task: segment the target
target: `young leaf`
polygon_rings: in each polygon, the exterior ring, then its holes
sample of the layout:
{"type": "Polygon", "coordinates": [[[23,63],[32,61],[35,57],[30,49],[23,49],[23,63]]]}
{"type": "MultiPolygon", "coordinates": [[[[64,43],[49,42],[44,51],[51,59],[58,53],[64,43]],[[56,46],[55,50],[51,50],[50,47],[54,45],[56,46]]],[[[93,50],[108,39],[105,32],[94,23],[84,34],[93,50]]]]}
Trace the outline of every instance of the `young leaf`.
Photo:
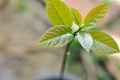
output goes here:
{"type": "Polygon", "coordinates": [[[61,47],[66,45],[73,39],[72,30],[70,28],[63,25],[64,26],[57,26],[50,29],[42,36],[38,42],[38,45],[40,45],[44,47],[61,47]]]}
{"type": "Polygon", "coordinates": [[[93,40],[90,34],[89,34],[85,32],[80,32],[77,34],[78,40],[79,42],[84,49],[85,49],[88,53],[91,48],[93,44],[93,40]]]}
{"type": "Polygon", "coordinates": [[[98,5],[89,12],[86,17],[84,21],[85,28],[87,26],[95,26],[97,22],[98,21],[103,18],[104,18],[104,17],[106,14],[109,8],[110,3],[106,3],[108,2],[104,3],[98,5]]]}
{"type": "Polygon", "coordinates": [[[70,10],[68,6],[60,0],[47,0],[46,4],[46,8],[48,15],[48,16],[50,20],[54,26],[59,25],[65,25],[69,27],[73,26],[72,25],[73,20],[72,19],[72,15],[70,10]]]}
{"type": "Polygon", "coordinates": [[[93,47],[92,45],[91,51],[92,51],[97,54],[103,54],[103,55],[116,53],[120,52],[119,50],[116,50],[102,43],[95,40],[93,42],[93,47]]]}
{"type": "Polygon", "coordinates": [[[79,26],[82,24],[82,17],[80,13],[78,13],[80,12],[73,8],[71,9],[72,11],[73,19],[75,23],[79,26]]]}
{"type": "Polygon", "coordinates": [[[117,44],[113,38],[107,34],[103,32],[95,30],[93,31],[90,32],[90,33],[93,38],[94,41],[92,49],[93,51],[99,54],[111,54],[119,51],[119,48],[117,44]]]}

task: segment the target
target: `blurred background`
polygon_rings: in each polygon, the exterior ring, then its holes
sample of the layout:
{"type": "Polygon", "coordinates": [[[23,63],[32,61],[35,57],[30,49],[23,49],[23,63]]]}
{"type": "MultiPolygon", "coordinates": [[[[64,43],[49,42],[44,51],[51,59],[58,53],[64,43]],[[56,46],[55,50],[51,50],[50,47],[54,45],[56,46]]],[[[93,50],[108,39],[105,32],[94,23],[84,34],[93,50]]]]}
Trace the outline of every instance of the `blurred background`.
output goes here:
{"type": "MultiPolygon", "coordinates": [[[[61,63],[63,58],[64,48],[50,48],[52,49],[47,48],[43,48],[39,46],[36,45],[36,43],[44,32],[51,27],[52,27],[52,24],[50,23],[45,10],[45,0],[0,0],[0,80],[30,80],[34,77],[51,72],[59,72],[61,68],[61,63]]],[[[83,17],[84,18],[90,9],[102,2],[108,1],[112,2],[109,12],[105,19],[98,25],[100,29],[112,35],[119,44],[120,45],[120,17],[120,0],[63,0],[68,6],[76,8],[80,11],[83,17]]],[[[73,54],[72,53],[73,57],[68,58],[68,61],[67,72],[72,73],[77,76],[84,78],[86,77],[84,73],[85,71],[84,66],[80,67],[84,64],[77,64],[81,62],[80,61],[79,58],[75,57],[77,56],[73,54]]],[[[108,66],[111,66],[116,62],[116,58],[114,58],[114,62],[112,59],[112,61],[110,60],[107,65],[110,70],[111,74],[118,79],[119,79],[119,72],[114,72],[116,71],[113,65],[112,69],[108,66]]],[[[75,51],[71,49],[76,46],[77,46],[76,50],[77,49],[81,46],[76,43],[78,42],[73,42],[70,49],[71,53],[75,51]]],[[[111,80],[108,78],[105,79],[101,78],[98,80],[111,80]]],[[[103,77],[106,75],[99,75],[103,77]]],[[[117,66],[120,68],[120,65],[117,66]]],[[[94,67],[95,66],[91,67],[94,68],[94,67]]]]}

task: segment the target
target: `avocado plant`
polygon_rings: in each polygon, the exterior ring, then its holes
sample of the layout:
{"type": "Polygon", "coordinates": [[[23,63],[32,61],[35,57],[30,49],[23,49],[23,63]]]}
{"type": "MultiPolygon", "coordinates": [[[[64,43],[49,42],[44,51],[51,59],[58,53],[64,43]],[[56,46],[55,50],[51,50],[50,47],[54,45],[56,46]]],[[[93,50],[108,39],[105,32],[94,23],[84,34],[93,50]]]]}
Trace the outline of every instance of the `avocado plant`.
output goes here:
{"type": "Polygon", "coordinates": [[[74,8],[69,7],[61,0],[46,0],[46,10],[49,18],[54,27],[51,28],[43,34],[37,43],[39,45],[45,47],[52,48],[50,47],[56,48],[66,46],[65,53],[64,52],[64,57],[61,70],[60,80],[63,80],[64,69],[65,67],[67,54],[69,47],[71,43],[74,39],[77,39],[80,44],[83,48],[85,50],[89,53],[91,51],[97,54],[103,55],[106,54],[111,54],[119,52],[119,48],[118,45],[112,37],[105,33],[99,30],[94,30],[93,27],[94,29],[97,25],[97,23],[101,21],[105,16],[108,11],[110,4],[109,2],[102,3],[98,5],[88,12],[87,16],[83,20],[82,17],[78,10],[74,8]],[[77,30],[76,30],[72,27],[75,25],[77,26],[77,30]]]}

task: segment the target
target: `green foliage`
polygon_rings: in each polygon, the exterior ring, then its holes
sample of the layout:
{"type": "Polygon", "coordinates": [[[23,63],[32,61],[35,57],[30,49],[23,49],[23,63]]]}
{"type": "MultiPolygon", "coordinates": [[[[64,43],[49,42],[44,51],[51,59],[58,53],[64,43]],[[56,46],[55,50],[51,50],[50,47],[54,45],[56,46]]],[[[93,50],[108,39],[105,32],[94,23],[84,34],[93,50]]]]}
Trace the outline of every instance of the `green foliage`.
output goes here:
{"type": "Polygon", "coordinates": [[[66,45],[71,44],[72,40],[76,37],[83,48],[88,52],[91,50],[98,54],[111,54],[119,51],[118,45],[117,44],[114,39],[107,34],[103,32],[99,31],[93,31],[90,29],[89,28],[90,26],[95,27],[97,22],[103,18],[107,12],[109,7],[109,3],[103,3],[98,5],[89,12],[84,20],[85,21],[82,21],[82,17],[80,13],[75,9],[73,7],[70,11],[70,9],[65,3],[60,0],[47,0],[46,4],[46,8],[48,15],[49,18],[52,23],[55,27],[54,27],[49,30],[42,36],[38,42],[38,46],[39,45],[46,47],[61,47],[66,45]],[[73,33],[72,26],[73,20],[78,27],[79,25],[79,29],[73,33]]]}
{"type": "Polygon", "coordinates": [[[107,12],[109,8],[109,4],[111,3],[103,3],[98,5],[90,11],[87,15],[84,21],[84,23],[85,27],[91,26],[95,27],[93,26],[96,26],[96,24],[100,19],[104,18],[104,17],[107,12]]]}
{"type": "Polygon", "coordinates": [[[93,31],[90,32],[90,33],[94,41],[92,48],[92,49],[95,53],[102,54],[106,54],[117,53],[119,50],[118,46],[114,39],[112,37],[105,33],[101,31],[95,30],[93,31]]]}
{"type": "Polygon", "coordinates": [[[82,17],[80,13],[78,13],[80,12],[73,8],[71,9],[72,11],[73,19],[75,23],[79,26],[82,24],[82,17]]]}
{"type": "Polygon", "coordinates": [[[46,47],[61,47],[67,44],[71,41],[72,41],[73,38],[72,31],[70,28],[63,25],[64,26],[57,26],[50,29],[42,36],[38,42],[38,46],[39,45],[46,47]]]}
{"type": "Polygon", "coordinates": [[[72,27],[73,20],[72,19],[72,15],[70,10],[68,6],[60,0],[47,0],[46,5],[46,10],[48,14],[48,16],[50,20],[54,26],[59,25],[65,25],[69,27],[72,27]]]}
{"type": "Polygon", "coordinates": [[[88,53],[91,48],[93,44],[93,40],[90,34],[85,32],[80,32],[76,35],[78,36],[78,40],[83,48],[84,48],[88,53]]]}

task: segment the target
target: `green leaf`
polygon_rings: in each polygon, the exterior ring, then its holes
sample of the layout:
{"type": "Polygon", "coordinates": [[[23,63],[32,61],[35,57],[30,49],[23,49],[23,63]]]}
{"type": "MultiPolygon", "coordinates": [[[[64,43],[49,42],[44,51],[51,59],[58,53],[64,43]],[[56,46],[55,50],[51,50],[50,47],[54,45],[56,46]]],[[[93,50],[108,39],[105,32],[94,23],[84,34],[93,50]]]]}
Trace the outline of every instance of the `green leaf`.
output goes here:
{"type": "Polygon", "coordinates": [[[101,54],[110,54],[119,52],[119,48],[117,44],[113,38],[107,34],[103,32],[95,30],[93,31],[90,32],[90,33],[93,38],[94,42],[91,50],[96,53],[101,54]]]}
{"type": "Polygon", "coordinates": [[[107,54],[111,54],[120,52],[119,50],[116,50],[104,44],[102,44],[102,43],[95,40],[93,43],[93,45],[91,49],[94,53],[99,54],[103,54],[103,55],[107,54]]]}
{"type": "Polygon", "coordinates": [[[87,15],[84,21],[84,23],[85,27],[90,26],[96,26],[96,23],[103,18],[104,18],[109,8],[110,3],[106,3],[108,2],[104,3],[98,5],[91,10],[87,15]]]}
{"type": "Polygon", "coordinates": [[[82,24],[82,17],[78,10],[77,10],[73,8],[71,9],[72,11],[73,19],[75,23],[79,26],[82,24]]]}
{"type": "Polygon", "coordinates": [[[70,10],[68,6],[60,0],[47,0],[46,4],[46,8],[48,15],[48,16],[50,20],[54,26],[61,25],[65,25],[69,27],[71,27],[73,22],[72,17],[71,11],[70,10]]]}
{"type": "Polygon", "coordinates": [[[83,47],[88,53],[91,48],[93,44],[93,40],[90,34],[85,32],[81,32],[77,33],[78,40],[82,47],[83,47]]]}
{"type": "Polygon", "coordinates": [[[70,28],[63,25],[64,26],[57,26],[50,29],[42,36],[38,42],[38,45],[45,47],[61,47],[66,45],[71,41],[72,41],[73,38],[72,31],[70,28]]]}

